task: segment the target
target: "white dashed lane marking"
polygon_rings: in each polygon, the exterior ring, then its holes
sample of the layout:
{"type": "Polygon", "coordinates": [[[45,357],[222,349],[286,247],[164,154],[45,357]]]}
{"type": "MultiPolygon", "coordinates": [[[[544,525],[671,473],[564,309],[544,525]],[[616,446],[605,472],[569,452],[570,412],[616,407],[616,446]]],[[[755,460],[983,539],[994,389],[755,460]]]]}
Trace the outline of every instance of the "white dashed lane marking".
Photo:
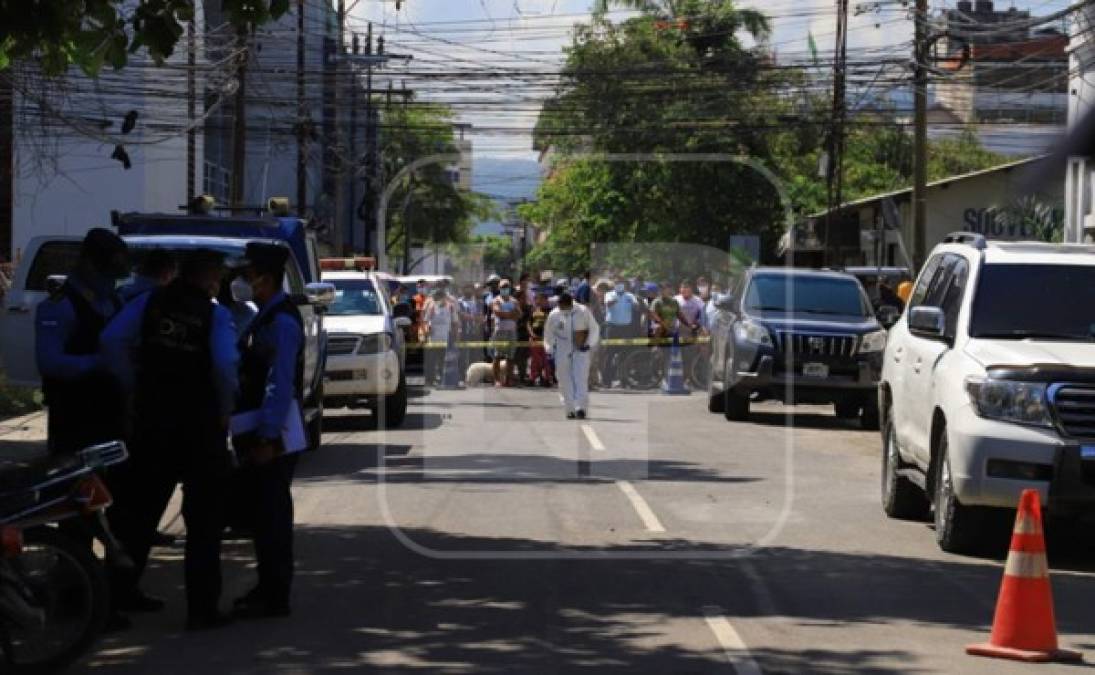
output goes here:
{"type": "Polygon", "coordinates": [[[581,427],[582,431],[590,445],[591,449],[597,451],[605,451],[605,447],[591,426],[587,424],[582,424],[581,427]]]}
{"type": "Polygon", "coordinates": [[[735,671],[739,675],[761,675],[762,671],[750,654],[748,648],[739,634],[725,616],[709,614],[706,618],[706,622],[735,671]]]}
{"type": "Polygon", "coordinates": [[[662,533],[666,530],[647,502],[629,481],[620,480],[615,483],[628,499],[648,531],[656,533],[662,533]]]}

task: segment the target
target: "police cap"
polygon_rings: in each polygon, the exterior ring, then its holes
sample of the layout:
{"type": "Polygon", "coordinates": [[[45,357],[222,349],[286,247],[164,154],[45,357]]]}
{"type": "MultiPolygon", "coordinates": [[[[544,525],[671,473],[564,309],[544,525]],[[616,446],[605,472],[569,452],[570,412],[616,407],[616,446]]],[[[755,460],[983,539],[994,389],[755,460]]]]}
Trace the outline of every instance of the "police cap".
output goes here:
{"type": "Polygon", "coordinates": [[[116,233],[104,228],[92,228],[87,233],[81,245],[80,256],[85,259],[97,263],[106,263],[116,256],[127,254],[127,245],[116,233]]]}
{"type": "Polygon", "coordinates": [[[180,264],[180,275],[186,278],[192,278],[224,268],[224,254],[218,251],[206,248],[198,248],[184,252],[180,264]]]}
{"type": "Polygon", "coordinates": [[[290,253],[287,248],[279,245],[255,242],[246,245],[245,253],[246,265],[259,274],[272,274],[279,275],[283,273],[290,253]]]}

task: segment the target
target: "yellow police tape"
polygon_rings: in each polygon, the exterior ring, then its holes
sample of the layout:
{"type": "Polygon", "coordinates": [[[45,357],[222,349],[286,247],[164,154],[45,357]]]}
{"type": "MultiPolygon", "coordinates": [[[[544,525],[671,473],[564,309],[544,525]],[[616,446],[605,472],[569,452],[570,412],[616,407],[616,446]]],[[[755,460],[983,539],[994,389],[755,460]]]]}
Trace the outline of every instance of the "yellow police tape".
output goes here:
{"type": "MultiPolygon", "coordinates": [[[[597,346],[670,346],[673,342],[673,338],[610,338],[599,341],[597,346]]],[[[479,341],[457,341],[452,346],[457,349],[472,348],[503,348],[529,346],[529,341],[499,341],[481,340],[479,341]]],[[[414,343],[408,342],[405,349],[410,350],[445,349],[449,346],[445,343],[414,343]]],[[[709,343],[711,339],[708,335],[694,338],[682,338],[678,340],[678,345],[701,344],[709,343]]],[[[532,345],[543,345],[542,341],[532,341],[532,345]]]]}

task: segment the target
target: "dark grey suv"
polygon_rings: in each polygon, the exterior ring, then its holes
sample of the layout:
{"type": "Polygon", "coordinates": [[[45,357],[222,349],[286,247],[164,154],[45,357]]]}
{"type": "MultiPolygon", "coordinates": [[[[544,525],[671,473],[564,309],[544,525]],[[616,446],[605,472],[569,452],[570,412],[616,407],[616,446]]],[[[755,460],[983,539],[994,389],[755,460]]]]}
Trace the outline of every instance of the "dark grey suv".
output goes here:
{"type": "Polygon", "coordinates": [[[709,393],[709,410],[722,413],[730,420],[747,420],[751,401],[775,399],[787,403],[833,404],[839,418],[860,418],[863,428],[878,429],[879,417],[877,390],[887,333],[873,313],[869,300],[859,281],[852,275],[836,272],[788,268],[753,268],[744,275],[730,292],[720,298],[710,322],[712,334],[712,387],[709,393]]]}

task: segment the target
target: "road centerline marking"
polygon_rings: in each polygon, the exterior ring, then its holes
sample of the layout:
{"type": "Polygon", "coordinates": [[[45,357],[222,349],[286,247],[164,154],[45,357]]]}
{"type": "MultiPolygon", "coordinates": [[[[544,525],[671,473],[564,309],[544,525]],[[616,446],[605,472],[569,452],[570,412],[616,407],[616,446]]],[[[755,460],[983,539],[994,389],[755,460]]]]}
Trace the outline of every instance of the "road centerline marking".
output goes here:
{"type": "Polygon", "coordinates": [[[721,615],[708,614],[705,618],[706,622],[737,675],[761,675],[762,671],[749,652],[747,645],[727,618],[721,615]]]}
{"type": "Polygon", "coordinates": [[[630,482],[625,480],[617,480],[616,484],[628,499],[648,531],[658,533],[662,533],[666,531],[664,527],[646,501],[630,482]]]}
{"type": "Polygon", "coordinates": [[[582,424],[581,427],[582,431],[590,445],[592,450],[599,451],[605,451],[606,449],[594,430],[589,424],[582,424]]]}

